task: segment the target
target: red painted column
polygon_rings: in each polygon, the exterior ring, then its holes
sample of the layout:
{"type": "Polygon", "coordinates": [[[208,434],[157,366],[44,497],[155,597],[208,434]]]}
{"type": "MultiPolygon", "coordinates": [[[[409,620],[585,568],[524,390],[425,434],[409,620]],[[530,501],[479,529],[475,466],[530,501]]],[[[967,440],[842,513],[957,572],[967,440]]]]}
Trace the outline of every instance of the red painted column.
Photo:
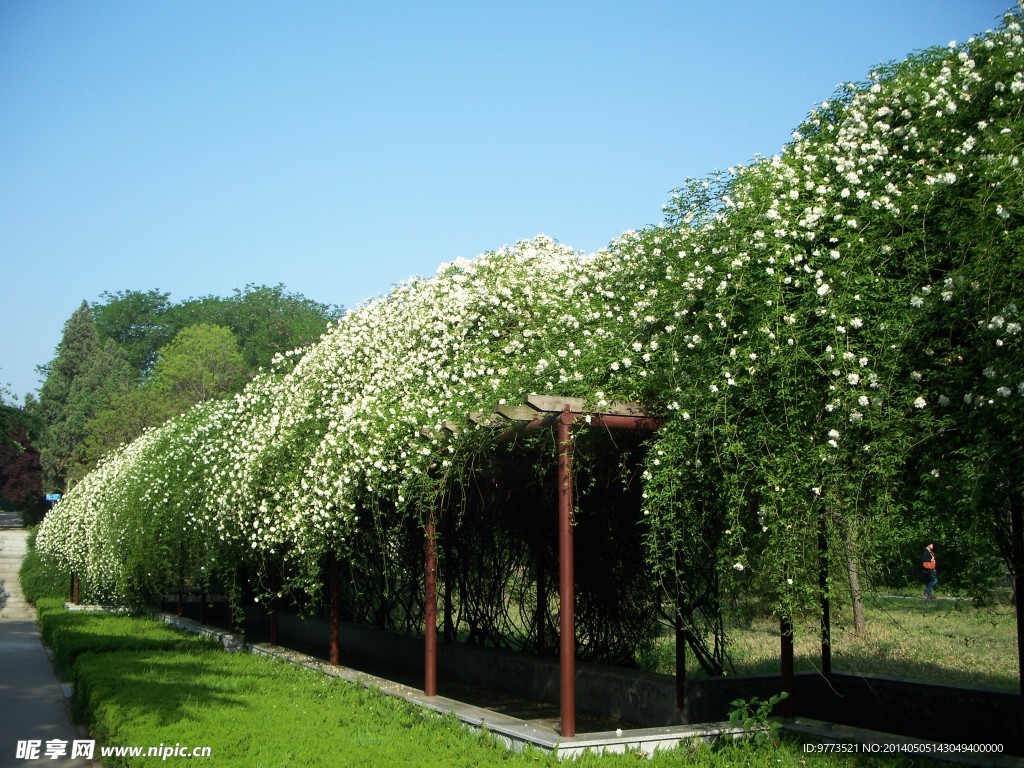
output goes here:
{"type": "Polygon", "coordinates": [[[574,505],[573,498],[572,447],[570,429],[572,419],[567,405],[558,422],[559,545],[560,603],[560,617],[561,723],[561,736],[568,737],[575,736],[575,632],[574,609],[574,559],[572,517],[574,505]]]}
{"type": "Polygon", "coordinates": [[[436,660],[437,654],[437,549],[436,512],[431,510],[426,524],[425,563],[426,568],[425,579],[425,657],[424,694],[428,696],[436,696],[437,686],[436,660]]]}
{"type": "Polygon", "coordinates": [[[336,666],[340,664],[340,645],[339,641],[340,631],[340,600],[338,579],[339,575],[337,555],[332,552],[330,556],[329,567],[329,575],[330,583],[329,587],[330,609],[329,648],[329,663],[336,666]]]}
{"type": "Polygon", "coordinates": [[[271,645],[278,645],[278,599],[276,593],[277,586],[279,582],[276,576],[272,574],[270,577],[270,583],[272,592],[268,603],[270,626],[270,637],[269,641],[271,645]]]}

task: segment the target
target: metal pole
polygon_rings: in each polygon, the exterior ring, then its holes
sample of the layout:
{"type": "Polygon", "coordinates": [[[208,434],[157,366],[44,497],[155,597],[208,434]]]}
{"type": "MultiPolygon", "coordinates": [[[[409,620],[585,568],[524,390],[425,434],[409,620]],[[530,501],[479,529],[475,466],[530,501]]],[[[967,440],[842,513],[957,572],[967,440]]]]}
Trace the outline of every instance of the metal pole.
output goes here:
{"type": "Polygon", "coordinates": [[[572,448],[570,429],[572,418],[567,405],[558,422],[559,544],[560,606],[561,736],[568,737],[575,736],[575,650],[573,532],[572,525],[573,499],[572,448]]]}
{"type": "Polygon", "coordinates": [[[437,671],[436,667],[437,651],[437,559],[436,542],[437,538],[436,511],[432,509],[428,514],[426,527],[425,560],[425,663],[424,694],[429,697],[437,696],[437,671]]]}
{"type": "Polygon", "coordinates": [[[338,579],[339,575],[338,562],[336,553],[332,552],[330,556],[329,569],[330,624],[329,635],[329,663],[336,666],[340,664],[340,646],[339,642],[340,630],[340,600],[338,579]]]}

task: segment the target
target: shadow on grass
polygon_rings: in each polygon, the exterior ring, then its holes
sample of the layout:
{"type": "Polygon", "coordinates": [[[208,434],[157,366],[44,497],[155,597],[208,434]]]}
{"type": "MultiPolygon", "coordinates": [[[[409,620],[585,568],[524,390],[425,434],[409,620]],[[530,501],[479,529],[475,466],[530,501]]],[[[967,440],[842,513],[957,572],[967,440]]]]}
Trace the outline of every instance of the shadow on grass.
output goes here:
{"type": "Polygon", "coordinates": [[[76,686],[72,709],[75,720],[92,724],[97,721],[97,708],[122,710],[126,716],[164,725],[181,720],[196,703],[207,705],[241,704],[241,699],[233,695],[214,671],[223,661],[223,650],[211,639],[181,632],[144,616],[114,615],[99,612],[67,611],[55,599],[38,603],[39,622],[44,641],[52,650],[58,673],[76,686]]]}
{"type": "Polygon", "coordinates": [[[75,664],[76,690],[72,712],[79,721],[94,723],[125,722],[161,727],[172,726],[195,717],[199,711],[208,708],[221,709],[227,717],[231,711],[246,707],[246,698],[237,681],[224,674],[224,653],[218,650],[193,648],[185,652],[154,648],[149,650],[87,653],[80,655],[75,664]]]}

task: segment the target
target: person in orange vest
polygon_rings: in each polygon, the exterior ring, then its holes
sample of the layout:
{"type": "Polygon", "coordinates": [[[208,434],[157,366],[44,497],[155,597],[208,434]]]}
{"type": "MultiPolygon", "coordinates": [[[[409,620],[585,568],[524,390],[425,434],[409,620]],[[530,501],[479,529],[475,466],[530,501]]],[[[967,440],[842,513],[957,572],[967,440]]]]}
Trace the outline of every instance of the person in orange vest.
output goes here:
{"type": "Polygon", "coordinates": [[[933,593],[934,588],[937,584],[937,563],[934,552],[934,544],[930,542],[924,547],[922,558],[922,569],[925,580],[925,586],[924,595],[925,599],[932,600],[936,599],[933,593]]]}

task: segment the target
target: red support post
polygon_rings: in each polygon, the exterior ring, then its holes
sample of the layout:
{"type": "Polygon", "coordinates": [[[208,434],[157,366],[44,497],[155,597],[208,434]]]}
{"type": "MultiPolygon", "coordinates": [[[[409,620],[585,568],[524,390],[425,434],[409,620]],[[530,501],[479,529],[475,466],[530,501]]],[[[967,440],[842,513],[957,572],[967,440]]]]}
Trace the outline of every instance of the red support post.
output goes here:
{"type": "Polygon", "coordinates": [[[425,561],[425,659],[424,694],[429,697],[436,696],[437,690],[437,554],[436,546],[437,540],[436,511],[430,510],[426,526],[425,561]]]}
{"type": "Polygon", "coordinates": [[[574,505],[573,496],[572,447],[570,429],[573,419],[567,406],[558,421],[559,546],[560,602],[561,736],[566,737],[575,736],[575,631],[574,608],[574,560],[572,519],[574,505]]]}
{"type": "Polygon", "coordinates": [[[340,600],[338,579],[339,573],[337,555],[332,552],[330,556],[329,567],[329,577],[330,581],[329,588],[330,610],[329,645],[329,664],[336,666],[340,664],[340,645],[339,641],[340,631],[340,600]]]}
{"type": "Polygon", "coordinates": [[[270,581],[272,592],[268,602],[270,627],[269,628],[270,637],[269,641],[271,645],[278,645],[278,599],[276,593],[278,583],[278,579],[271,574],[270,581]]]}

